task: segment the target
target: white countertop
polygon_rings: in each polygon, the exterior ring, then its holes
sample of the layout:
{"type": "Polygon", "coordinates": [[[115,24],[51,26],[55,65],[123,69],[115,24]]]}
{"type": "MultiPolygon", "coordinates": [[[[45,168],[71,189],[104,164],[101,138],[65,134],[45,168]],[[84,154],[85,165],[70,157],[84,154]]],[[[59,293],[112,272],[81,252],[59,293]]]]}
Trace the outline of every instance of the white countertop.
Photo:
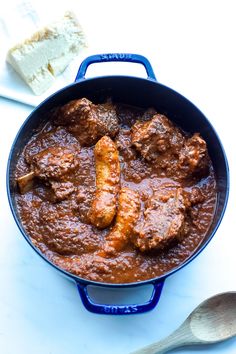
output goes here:
{"type": "MultiPolygon", "coordinates": [[[[236,70],[235,39],[236,27],[234,7],[234,1],[170,1],[108,1],[91,2],[79,0],[80,16],[91,43],[91,53],[120,52],[131,52],[143,54],[150,60],[159,81],[177,90],[197,105],[209,119],[217,131],[225,148],[229,163],[231,175],[231,186],[229,202],[224,218],[215,236],[203,252],[190,264],[166,280],[160,301],[154,311],[142,315],[120,316],[96,315],[85,311],[75,286],[46,264],[27,244],[15,224],[8,205],[5,184],[6,163],[12,142],[20,126],[33,108],[4,98],[0,98],[1,125],[0,132],[1,157],[0,162],[1,183],[0,244],[0,354],[7,354],[127,354],[133,350],[162,338],[178,327],[192,310],[203,300],[217,293],[236,290],[236,262],[235,251],[236,247],[235,226],[235,185],[236,175],[235,98],[236,70]]],[[[230,354],[236,353],[236,339],[224,343],[199,349],[176,350],[176,353],[203,353],[230,354]]],[[[140,75],[139,69],[131,64],[119,64],[114,63],[91,67],[91,75],[116,73],[118,69],[126,74],[132,70],[133,74],[140,75]]],[[[150,295],[149,287],[126,297],[130,302],[133,295],[140,300],[150,295]]],[[[112,298],[112,292],[105,296],[112,298]]]]}

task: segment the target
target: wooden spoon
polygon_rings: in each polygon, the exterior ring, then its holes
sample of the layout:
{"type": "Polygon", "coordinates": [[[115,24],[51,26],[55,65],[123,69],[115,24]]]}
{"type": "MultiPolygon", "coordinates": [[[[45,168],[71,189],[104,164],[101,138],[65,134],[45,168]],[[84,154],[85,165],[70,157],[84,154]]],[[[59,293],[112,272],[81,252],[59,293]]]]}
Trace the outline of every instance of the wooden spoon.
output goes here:
{"type": "Polygon", "coordinates": [[[190,345],[213,344],[228,339],[236,335],[236,292],[228,292],[224,293],[218,294],[204,301],[192,312],[180,327],[166,338],[134,352],[131,354],[151,354],[164,353],[175,348],[190,345]]]}

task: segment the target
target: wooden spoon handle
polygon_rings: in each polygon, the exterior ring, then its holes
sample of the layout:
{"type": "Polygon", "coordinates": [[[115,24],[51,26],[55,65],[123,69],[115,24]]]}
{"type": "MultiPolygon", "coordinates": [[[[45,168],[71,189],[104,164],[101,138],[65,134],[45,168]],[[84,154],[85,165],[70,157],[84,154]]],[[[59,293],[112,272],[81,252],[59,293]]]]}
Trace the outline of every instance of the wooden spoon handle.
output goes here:
{"type": "Polygon", "coordinates": [[[174,332],[167,337],[160,341],[147,346],[131,353],[132,354],[160,354],[165,353],[175,348],[193,344],[199,344],[199,342],[193,335],[186,324],[184,323],[183,325],[174,332]]]}
{"type": "Polygon", "coordinates": [[[172,340],[171,340],[170,336],[160,341],[147,346],[131,353],[132,354],[161,354],[183,345],[182,343],[178,343],[172,340]]]}

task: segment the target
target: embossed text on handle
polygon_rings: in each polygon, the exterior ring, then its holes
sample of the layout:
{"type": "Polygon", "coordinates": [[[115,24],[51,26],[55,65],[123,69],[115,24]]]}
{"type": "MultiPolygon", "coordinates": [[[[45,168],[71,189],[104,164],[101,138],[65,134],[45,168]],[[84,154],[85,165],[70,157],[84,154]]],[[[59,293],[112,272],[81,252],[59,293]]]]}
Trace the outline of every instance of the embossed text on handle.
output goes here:
{"type": "Polygon", "coordinates": [[[110,54],[101,54],[100,56],[102,60],[107,60],[107,61],[112,60],[116,60],[123,61],[121,60],[128,61],[132,61],[132,56],[131,54],[121,53],[112,53],[110,54]]]}
{"type": "Polygon", "coordinates": [[[104,308],[104,312],[107,313],[115,313],[119,314],[126,313],[134,313],[138,311],[137,307],[134,305],[130,305],[132,306],[121,306],[123,307],[117,306],[105,306],[104,308]]]}

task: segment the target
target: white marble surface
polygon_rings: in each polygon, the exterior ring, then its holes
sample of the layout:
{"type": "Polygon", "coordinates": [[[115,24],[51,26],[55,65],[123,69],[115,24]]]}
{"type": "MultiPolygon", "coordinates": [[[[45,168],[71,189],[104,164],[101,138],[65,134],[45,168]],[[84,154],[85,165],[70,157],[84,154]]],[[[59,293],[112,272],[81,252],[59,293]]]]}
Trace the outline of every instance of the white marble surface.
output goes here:
{"type": "MultiPolygon", "coordinates": [[[[193,101],[208,117],[220,135],[228,157],[231,174],[231,187],[228,207],[222,223],[215,236],[205,250],[190,264],[167,280],[158,306],[150,313],[125,317],[104,316],[91,314],[83,308],[75,286],[52,269],[28,246],[15,225],[8,206],[5,185],[5,174],[8,155],[15,134],[33,107],[0,98],[1,125],[0,132],[1,213],[0,232],[0,354],[7,354],[104,354],[108,353],[125,354],[139,347],[160,339],[174,330],[201,301],[217,293],[236,289],[235,191],[236,170],[235,159],[236,148],[235,127],[235,95],[236,72],[235,39],[236,27],[234,7],[234,1],[169,1],[122,1],[114,2],[101,0],[97,2],[87,0],[78,2],[79,14],[89,38],[92,52],[136,52],[147,56],[150,60],[159,81],[175,89],[193,101]]],[[[175,353],[231,354],[236,353],[236,339],[224,343],[204,348],[179,350],[175,353]]],[[[123,72],[142,73],[136,67],[131,69],[131,64],[118,65],[113,63],[92,68],[89,74],[123,72]]],[[[149,288],[132,295],[140,299],[149,295],[149,288]]],[[[127,294],[127,300],[132,299],[127,294]]]]}

